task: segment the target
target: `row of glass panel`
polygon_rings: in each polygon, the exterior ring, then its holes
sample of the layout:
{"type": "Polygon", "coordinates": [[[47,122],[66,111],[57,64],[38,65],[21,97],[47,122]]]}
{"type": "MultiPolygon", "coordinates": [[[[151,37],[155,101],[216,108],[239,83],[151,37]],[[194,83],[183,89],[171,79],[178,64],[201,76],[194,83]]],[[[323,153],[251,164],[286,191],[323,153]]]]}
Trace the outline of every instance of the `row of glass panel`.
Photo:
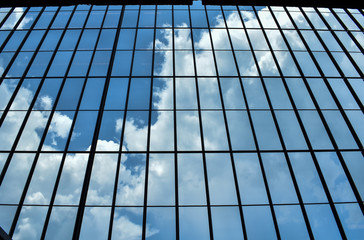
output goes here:
{"type": "MultiPolygon", "coordinates": [[[[214,76],[218,75],[223,77],[246,76],[281,76],[273,58],[275,57],[284,76],[293,77],[301,77],[299,72],[290,53],[286,51],[273,51],[274,55],[269,51],[246,51],[192,51],[188,50],[172,51],[126,51],[116,51],[111,71],[111,76],[139,76],[148,77],[152,75],[157,76],[214,76]],[[196,73],[193,65],[196,64],[196,73]],[[258,68],[254,60],[258,62],[258,68]]],[[[70,51],[58,51],[57,53],[49,52],[39,52],[35,55],[31,52],[20,52],[12,64],[8,66],[14,56],[13,52],[1,54],[0,59],[4,63],[4,67],[0,68],[0,74],[13,78],[22,77],[41,77],[45,74],[49,77],[64,77],[67,71],[69,76],[77,76],[82,77],[88,74],[88,76],[102,77],[107,75],[110,68],[112,51],[78,51],[74,54],[70,51]]],[[[331,54],[335,62],[341,68],[337,69],[326,52],[313,52],[314,57],[318,64],[320,69],[326,77],[342,77],[341,71],[347,77],[360,77],[364,68],[364,56],[360,53],[352,53],[348,55],[356,60],[355,67],[344,52],[335,52],[331,54]]],[[[294,56],[298,62],[304,75],[308,77],[322,77],[310,55],[306,52],[293,52],[294,56]]]]}
{"type": "MultiPolygon", "coordinates": [[[[179,239],[210,239],[208,214],[206,207],[179,207],[179,239]]],[[[176,239],[176,226],[175,207],[147,207],[146,233],[147,239],[176,239]]],[[[243,239],[243,232],[238,207],[211,207],[212,228],[214,239],[243,239]]],[[[116,207],[113,219],[112,239],[141,239],[143,218],[143,208],[134,208],[116,207]]],[[[247,237],[254,239],[276,239],[276,234],[270,209],[264,206],[243,207],[244,220],[247,237]]],[[[299,206],[291,205],[289,206],[274,206],[275,215],[277,220],[280,236],[284,239],[308,239],[309,235],[299,206]],[[293,222],[287,219],[294,219],[293,222]]],[[[342,239],[329,205],[325,204],[319,205],[305,205],[311,227],[315,238],[320,239],[342,239]]],[[[107,207],[86,207],[82,225],[80,239],[88,239],[92,238],[107,239],[111,210],[107,207]]],[[[14,235],[14,239],[40,239],[48,207],[25,207],[22,211],[14,235]]],[[[51,239],[55,236],[65,239],[71,239],[77,212],[77,207],[53,207],[46,234],[46,239],[51,239]]],[[[335,204],[348,239],[360,239],[363,233],[362,229],[354,227],[358,224],[362,224],[363,220],[361,216],[355,219],[352,213],[358,210],[356,204],[335,204]]],[[[0,218],[2,227],[6,230],[10,229],[11,220],[8,216],[13,215],[16,207],[0,206],[1,214],[5,216],[0,218]]]]}
{"type": "MultiPolygon", "coordinates": [[[[104,29],[102,30],[90,29],[83,30],[65,30],[53,30],[47,31],[43,30],[21,31],[15,31],[11,36],[9,40],[5,40],[9,37],[10,31],[1,31],[0,45],[7,41],[2,51],[35,51],[38,47],[40,51],[54,51],[60,40],[61,42],[57,50],[74,50],[77,45],[77,50],[94,50],[97,41],[97,50],[112,50],[116,33],[116,29],[104,29]]],[[[118,43],[116,47],[117,50],[148,49],[193,49],[200,49],[211,50],[212,46],[209,37],[209,32],[205,29],[192,29],[192,35],[190,29],[174,29],[174,40],[171,28],[145,29],[126,29],[122,28],[120,32],[118,43]],[[154,31],[156,34],[154,40],[154,31]]],[[[248,29],[247,31],[252,48],[250,46],[244,30],[236,29],[213,29],[210,31],[214,50],[251,50],[269,50],[270,48],[264,38],[265,33],[273,50],[288,50],[283,38],[278,30],[270,30],[248,29]],[[230,44],[229,37],[231,38],[232,45],[230,44]]],[[[339,51],[360,52],[361,45],[357,46],[346,31],[342,31],[317,31],[320,37],[329,51],[339,51]],[[334,36],[338,38],[340,42],[337,42],[334,36]],[[338,44],[343,44],[343,48],[338,44]]],[[[316,36],[314,31],[308,30],[302,30],[300,32],[311,51],[326,51],[316,36]]],[[[283,30],[284,36],[287,40],[292,50],[302,50],[307,51],[296,30],[283,30]]],[[[354,40],[361,44],[362,41],[361,32],[353,32],[354,40]]]]}
{"type": "MultiPolygon", "coordinates": [[[[256,154],[233,154],[242,204],[253,204],[268,203],[266,192],[262,176],[263,166],[273,204],[298,203],[296,194],[284,155],[280,153],[262,153],[262,166],[256,154]]],[[[174,154],[149,154],[148,190],[147,205],[175,205],[174,154]]],[[[145,154],[124,154],[120,160],[116,205],[141,206],[144,200],[145,154]]],[[[202,154],[178,154],[178,179],[179,205],[206,205],[206,200],[202,154]]],[[[211,204],[237,204],[236,191],[229,154],[206,154],[207,178],[211,204]]],[[[93,205],[111,205],[118,154],[96,154],[86,204],[93,205]]],[[[41,154],[24,203],[33,204],[48,204],[63,154],[41,154]]],[[[78,205],[88,154],[67,154],[54,204],[78,205]]],[[[289,156],[304,203],[325,203],[327,200],[312,159],[309,153],[290,153],[289,156]]],[[[315,153],[334,202],[351,202],[355,199],[335,153],[315,153]]],[[[1,203],[18,203],[34,154],[15,154],[1,188],[1,203]]],[[[361,234],[363,230],[352,226],[363,224],[364,219],[357,204],[337,204],[336,207],[348,234],[361,234]]],[[[271,231],[263,233],[271,237],[275,236],[269,206],[243,206],[245,224],[250,230],[251,213],[271,231]]],[[[299,225],[302,231],[306,232],[300,209],[298,205],[286,206],[274,206],[278,224],[282,221],[289,225],[299,225]],[[295,221],[287,220],[294,217],[295,221]]],[[[305,205],[310,221],[313,214],[317,213],[323,228],[329,221],[330,228],[336,229],[335,234],[325,228],[323,232],[339,238],[329,205],[305,205]]],[[[107,231],[102,222],[107,223],[110,215],[110,208],[98,208],[86,207],[84,222],[86,226],[92,223],[105,235],[107,231]]],[[[25,206],[17,225],[30,224],[42,229],[47,207],[37,207],[25,206]]],[[[362,175],[358,167],[363,167],[362,158],[360,152],[344,152],[343,155],[361,194],[363,194],[362,175]]],[[[240,230],[238,235],[232,236],[241,238],[240,218],[237,207],[212,207],[213,226],[216,219],[216,211],[225,216],[221,220],[225,222],[230,219],[229,226],[240,230]]],[[[54,207],[51,217],[50,225],[55,224],[54,221],[61,223],[68,222],[67,228],[73,228],[74,218],[78,208],[54,207]],[[57,211],[66,211],[66,216],[58,215],[57,211]],[[54,219],[54,213],[59,219],[54,219]]],[[[169,215],[168,223],[173,224],[174,208],[152,208],[148,209],[148,218],[153,216],[155,222],[169,215]],[[167,215],[161,213],[167,211],[167,215]]],[[[120,223],[122,228],[129,226],[127,221],[142,217],[142,208],[124,208],[125,222],[120,223]]],[[[180,219],[182,223],[186,211],[197,214],[207,225],[206,207],[196,207],[192,208],[180,208],[180,219]]],[[[0,218],[5,229],[9,228],[15,207],[9,206],[1,206],[2,214],[8,216],[0,218]]],[[[116,208],[115,218],[120,217],[122,208],[116,208]]],[[[318,219],[311,224],[316,235],[318,219]]],[[[169,229],[173,235],[174,224],[168,229],[164,223],[162,231],[169,229]]],[[[63,234],[71,234],[73,230],[69,229],[63,234]]],[[[146,226],[153,228],[154,222],[146,226]]],[[[20,226],[15,233],[22,231],[20,226]]],[[[120,222],[114,218],[115,224],[120,222]]],[[[295,230],[292,234],[298,234],[295,230]]]]}
{"type": "MultiPolygon", "coordinates": [[[[256,153],[234,153],[234,164],[239,187],[238,187],[242,204],[269,204],[266,187],[269,187],[269,193],[274,204],[283,204],[298,203],[297,195],[292,181],[287,162],[291,164],[304,203],[324,203],[328,202],[312,157],[308,152],[287,153],[290,159],[286,159],[283,153],[260,153],[262,163],[256,153]],[[268,186],[264,185],[263,175],[267,180],[268,186]]],[[[111,205],[115,180],[118,184],[116,200],[116,205],[137,206],[143,205],[144,195],[146,154],[123,154],[118,165],[118,154],[95,154],[86,205],[111,205]],[[119,176],[115,178],[116,168],[119,168],[119,176]]],[[[54,204],[59,205],[78,205],[89,155],[85,153],[68,154],[50,153],[41,153],[37,159],[37,164],[25,200],[24,204],[49,204],[57,175],[61,171],[61,176],[54,204]],[[65,164],[60,168],[62,160],[65,164]]],[[[206,173],[209,196],[209,200],[212,205],[238,205],[233,170],[229,153],[205,153],[206,159],[206,173]]],[[[176,179],[178,187],[178,204],[183,205],[206,205],[205,177],[202,154],[177,154],[178,179],[176,179]]],[[[148,205],[175,205],[175,163],[174,154],[157,154],[149,153],[148,191],[147,200],[148,205]]],[[[314,152],[334,202],[357,202],[337,155],[333,152],[314,152]]],[[[14,153],[0,190],[0,204],[18,204],[31,166],[36,154],[14,153]]],[[[360,194],[364,198],[364,186],[360,170],[364,167],[361,152],[341,152],[347,166],[360,194]]],[[[1,158],[5,159],[7,154],[1,154],[1,158]]],[[[112,144],[104,140],[103,145],[112,144]]]]}
{"type": "MultiPolygon", "coordinates": [[[[206,11],[170,10],[142,10],[139,11],[126,10],[123,15],[122,27],[134,27],[138,24],[139,27],[155,27],[153,26],[163,27],[167,25],[182,26],[189,26],[191,16],[192,27],[207,27],[206,11]]],[[[51,28],[64,28],[72,14],[72,19],[69,26],[71,28],[78,28],[82,27],[87,19],[86,28],[100,28],[102,24],[106,11],[88,11],[75,11],[74,15],[69,11],[60,11],[57,15],[51,28]]],[[[361,30],[351,19],[352,17],[360,23],[364,22],[363,14],[357,13],[349,15],[344,12],[339,12],[335,14],[345,25],[349,30],[361,30]]],[[[257,9],[257,13],[264,28],[278,28],[270,12],[266,8],[257,9]]],[[[234,10],[223,10],[228,27],[243,27],[236,7],[234,10]]],[[[208,21],[211,26],[224,27],[224,23],[221,10],[207,10],[208,21]]],[[[252,11],[247,11],[240,8],[240,13],[246,27],[260,27],[256,17],[256,13],[252,11]]],[[[116,11],[108,10],[104,22],[103,27],[117,27],[120,16],[120,10],[116,11]]],[[[55,16],[56,12],[43,12],[34,29],[48,28],[51,21],[55,16]]],[[[328,29],[317,12],[304,11],[310,21],[316,29],[328,29]]],[[[40,12],[29,11],[16,29],[29,29],[40,12]]],[[[295,21],[299,29],[311,29],[309,24],[301,12],[290,11],[289,13],[295,21]]],[[[23,11],[13,12],[3,24],[2,29],[13,29],[23,14],[23,11]]],[[[273,11],[274,14],[282,28],[294,28],[288,17],[286,12],[282,11],[273,11]]],[[[343,28],[332,12],[323,12],[322,15],[332,29],[343,29],[343,28]]],[[[0,13],[0,21],[5,18],[6,13],[0,13]]]]}
{"type": "MultiPolygon", "coordinates": [[[[247,99],[249,109],[270,109],[267,96],[274,110],[285,109],[293,109],[284,85],[287,84],[288,90],[294,101],[296,108],[300,110],[313,110],[315,106],[301,78],[287,78],[283,81],[279,78],[264,78],[262,82],[261,78],[242,78],[240,82],[238,78],[184,78],[175,78],[174,83],[176,87],[173,91],[173,80],[169,78],[154,78],[152,87],[150,78],[111,78],[109,85],[104,110],[149,110],[151,100],[152,102],[151,110],[174,110],[174,103],[177,110],[195,110],[199,108],[203,110],[215,110],[222,109],[219,85],[221,88],[221,92],[224,108],[228,110],[237,109],[246,109],[244,94],[247,99]],[[127,95],[130,97],[126,106],[127,95]],[[199,103],[196,97],[199,93],[199,103]],[[196,83],[199,87],[196,92],[196,83]],[[243,94],[241,86],[245,89],[243,94]],[[173,98],[175,92],[175,104],[173,98]],[[264,93],[266,89],[268,96],[264,93]]],[[[35,78],[23,79],[4,79],[0,86],[0,90],[3,94],[0,100],[0,110],[5,110],[6,106],[10,104],[10,110],[28,110],[32,101],[36,101],[32,110],[52,110],[59,91],[62,91],[57,102],[56,110],[76,110],[82,93],[81,110],[98,110],[105,83],[105,78],[68,78],[64,80],[57,78],[47,78],[43,80],[35,78]],[[49,104],[44,104],[44,99],[49,99],[49,104]],[[14,94],[13,103],[9,101],[14,94]],[[61,90],[62,81],[64,84],[61,90]]],[[[330,78],[325,81],[320,78],[308,78],[306,81],[318,104],[321,109],[338,109],[334,99],[329,91],[328,87],[332,90],[343,109],[361,109],[353,97],[344,80],[339,78],[330,78]]],[[[364,85],[361,79],[349,79],[348,83],[362,102],[364,102],[363,89],[364,85]]]]}
{"type": "MultiPolygon", "coordinates": [[[[229,150],[228,137],[231,142],[231,150],[255,150],[256,147],[248,114],[244,111],[227,111],[226,116],[229,130],[227,135],[222,111],[201,111],[201,121],[203,133],[203,140],[201,144],[200,119],[197,111],[177,111],[175,120],[173,112],[169,111],[152,111],[149,127],[149,113],[145,111],[131,111],[127,112],[126,120],[123,112],[119,111],[104,112],[96,151],[118,151],[120,147],[125,151],[147,151],[148,130],[150,126],[150,151],[173,151],[175,143],[178,151],[201,151],[203,142],[205,150],[229,150]],[[174,133],[174,121],[176,121],[176,137],[174,133]],[[122,146],[120,146],[120,140],[123,130],[122,146]]],[[[45,151],[61,151],[65,150],[76,151],[88,151],[91,147],[98,111],[82,111],[78,112],[66,111],[58,111],[53,114],[53,118],[49,119],[50,112],[43,112],[35,111],[31,113],[23,131],[19,132],[26,112],[8,112],[0,132],[0,137],[3,139],[0,150],[10,151],[17,135],[22,134],[15,150],[23,150],[34,151],[40,148],[45,151]],[[44,133],[47,135],[42,146],[38,146],[44,133]],[[47,121],[51,121],[48,131],[44,132],[47,121]]],[[[281,142],[270,111],[250,111],[254,130],[260,150],[282,150],[281,142]]],[[[275,113],[285,146],[289,150],[306,150],[308,147],[295,115],[293,111],[276,111],[275,113]]],[[[300,116],[313,149],[334,149],[333,145],[317,112],[313,111],[299,111],[300,116]]],[[[339,149],[356,149],[358,146],[339,111],[323,111],[324,116],[339,149]]],[[[360,111],[345,111],[361,142],[363,142],[363,117],[360,111]]]]}

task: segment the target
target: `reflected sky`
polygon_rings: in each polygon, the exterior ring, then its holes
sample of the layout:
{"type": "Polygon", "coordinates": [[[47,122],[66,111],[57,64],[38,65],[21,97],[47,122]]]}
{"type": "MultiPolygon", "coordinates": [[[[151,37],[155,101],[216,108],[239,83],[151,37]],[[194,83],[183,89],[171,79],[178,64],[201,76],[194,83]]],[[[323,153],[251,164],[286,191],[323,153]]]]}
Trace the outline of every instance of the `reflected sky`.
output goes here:
{"type": "MultiPolygon", "coordinates": [[[[337,155],[333,152],[315,152],[317,166],[308,152],[308,140],[314,150],[334,150],[332,142],[326,131],[330,129],[339,149],[355,150],[359,147],[341,114],[346,113],[362,141],[360,106],[351,93],[355,92],[361,100],[363,86],[356,69],[316,13],[307,13],[308,18],[319,31],[319,35],[331,51],[338,51],[330,58],[300,11],[289,11],[294,23],[303,30],[293,30],[293,25],[286,12],[259,8],[255,11],[232,8],[210,8],[205,11],[197,1],[190,9],[176,7],[173,13],[158,6],[158,10],[130,7],[124,13],[119,36],[116,28],[121,9],[97,9],[77,11],[72,15],[68,29],[64,29],[71,15],[69,11],[45,11],[34,25],[35,30],[27,34],[39,12],[30,10],[19,23],[23,10],[14,11],[1,27],[0,45],[12,29],[17,29],[8,39],[0,55],[0,95],[0,110],[9,109],[0,128],[0,170],[5,165],[11,149],[30,152],[16,153],[9,158],[10,163],[0,189],[0,224],[8,232],[33,162],[37,161],[29,185],[14,233],[13,239],[38,239],[41,235],[49,204],[54,196],[46,237],[71,238],[83,187],[87,164],[90,158],[94,159],[88,187],[80,239],[106,239],[111,218],[112,239],[140,239],[143,231],[143,214],[146,214],[145,236],[149,239],[175,239],[177,216],[181,239],[209,239],[211,230],[216,239],[243,239],[241,219],[243,215],[248,238],[274,239],[276,235],[273,221],[277,221],[281,237],[307,239],[308,234],[297,196],[299,190],[307,207],[308,218],[315,237],[335,239],[341,236],[327,204],[327,200],[318,171],[319,166],[334,202],[352,202],[335,205],[348,236],[354,239],[363,233],[363,221],[350,185],[337,155]],[[349,82],[340,78],[323,81],[323,77],[342,77],[332,61],[336,61],[345,75],[354,78],[349,82]],[[321,76],[310,55],[306,51],[307,45],[325,76],[321,76]],[[298,60],[303,75],[314,78],[303,79],[293,60],[298,60]],[[316,110],[312,96],[323,110],[323,116],[316,110]],[[283,148],[296,151],[284,156],[283,148]],[[298,189],[293,186],[292,173],[297,181],[298,189]],[[240,216],[238,200],[244,205],[240,216]],[[96,153],[91,152],[92,143],[96,144],[96,153]],[[279,32],[274,17],[284,31],[279,32]],[[256,147],[266,152],[256,155],[256,147]],[[268,198],[275,204],[272,212],[268,198]],[[54,18],[51,29],[45,31],[54,18]],[[301,131],[304,126],[307,136],[301,131]],[[280,72],[287,78],[280,78],[280,72]]],[[[363,196],[361,180],[362,157],[356,150],[342,154],[359,192],[363,196]]],[[[355,60],[361,60],[358,45],[344,32],[337,32],[339,39],[355,60]]],[[[332,14],[324,13],[324,17],[332,25],[332,14]]]]}

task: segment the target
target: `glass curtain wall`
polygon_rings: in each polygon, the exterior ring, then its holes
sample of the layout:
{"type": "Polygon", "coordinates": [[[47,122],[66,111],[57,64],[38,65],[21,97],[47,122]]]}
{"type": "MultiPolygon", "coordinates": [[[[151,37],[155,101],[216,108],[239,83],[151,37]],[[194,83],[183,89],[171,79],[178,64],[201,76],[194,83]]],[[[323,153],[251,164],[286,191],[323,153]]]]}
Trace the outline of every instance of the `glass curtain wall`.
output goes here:
{"type": "Polygon", "coordinates": [[[106,6],[86,5],[55,7],[0,8],[0,226],[14,239],[276,239],[359,239],[364,236],[364,161],[363,154],[364,132],[364,57],[364,10],[299,7],[205,6],[196,0],[191,6],[147,5],[106,6]]]}

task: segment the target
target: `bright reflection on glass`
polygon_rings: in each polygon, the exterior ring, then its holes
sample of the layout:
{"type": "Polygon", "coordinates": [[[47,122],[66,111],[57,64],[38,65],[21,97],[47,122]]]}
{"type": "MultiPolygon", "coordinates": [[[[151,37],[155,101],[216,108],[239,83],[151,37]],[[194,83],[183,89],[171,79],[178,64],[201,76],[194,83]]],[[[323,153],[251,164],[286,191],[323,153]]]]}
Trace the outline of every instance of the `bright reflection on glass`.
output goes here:
{"type": "Polygon", "coordinates": [[[363,157],[360,151],[364,138],[362,108],[364,84],[361,78],[363,37],[354,19],[363,23],[360,11],[322,8],[206,6],[195,0],[191,6],[149,5],[106,6],[48,7],[40,14],[41,8],[0,8],[0,72],[2,76],[0,84],[0,166],[2,182],[0,188],[0,225],[8,233],[13,223],[12,239],[40,239],[43,230],[46,238],[70,239],[75,232],[82,239],[141,239],[144,231],[146,239],[175,239],[177,231],[180,239],[243,239],[243,226],[249,239],[273,239],[279,236],[283,239],[308,239],[308,223],[316,239],[340,239],[340,222],[348,239],[357,239],[363,235],[363,218],[354,187],[363,199],[363,157]],[[50,214],[48,225],[44,226],[48,210],[50,214]],[[303,206],[298,199],[298,192],[302,198],[303,206]],[[350,30],[345,32],[341,23],[350,30]]]}

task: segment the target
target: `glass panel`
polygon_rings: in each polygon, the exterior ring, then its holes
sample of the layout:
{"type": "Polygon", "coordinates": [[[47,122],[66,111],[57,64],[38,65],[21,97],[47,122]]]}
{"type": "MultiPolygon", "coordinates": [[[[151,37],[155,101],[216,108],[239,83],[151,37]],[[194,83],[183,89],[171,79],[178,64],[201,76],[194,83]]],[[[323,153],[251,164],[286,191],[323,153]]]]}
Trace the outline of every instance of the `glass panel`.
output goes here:
{"type": "Polygon", "coordinates": [[[40,50],[45,50],[54,51],[59,41],[63,31],[59,30],[51,30],[49,31],[48,31],[47,35],[43,42],[41,47],[40,50]]]}
{"type": "Polygon", "coordinates": [[[236,190],[234,182],[230,156],[227,154],[211,154],[207,153],[206,156],[206,160],[208,180],[210,199],[212,205],[220,205],[237,204],[236,190]]]}
{"type": "Polygon", "coordinates": [[[249,79],[242,79],[248,104],[250,109],[265,109],[269,108],[267,100],[266,101],[264,90],[260,79],[258,78],[251,78],[249,79]]]}
{"type": "Polygon", "coordinates": [[[284,239],[289,239],[293,238],[298,239],[309,239],[309,237],[304,220],[302,214],[301,210],[299,206],[291,205],[292,206],[287,205],[289,206],[276,206],[274,207],[277,220],[280,233],[280,236],[284,239]]]}
{"type": "Polygon", "coordinates": [[[135,76],[147,76],[151,75],[152,67],[152,51],[136,51],[134,57],[132,75],[135,76]]]}
{"type": "Polygon", "coordinates": [[[46,69],[50,63],[50,60],[53,54],[54,53],[48,52],[38,52],[27,74],[27,77],[42,77],[44,74],[46,69]]]}
{"type": "Polygon", "coordinates": [[[295,104],[298,109],[312,109],[315,107],[308,92],[306,88],[303,80],[298,78],[289,78],[285,79],[295,104]]]}
{"type": "Polygon", "coordinates": [[[364,228],[362,227],[364,223],[364,218],[362,214],[361,213],[359,206],[356,204],[337,204],[335,205],[338,211],[339,216],[343,225],[346,235],[349,239],[360,239],[361,237],[364,233],[364,228]]]}
{"type": "Polygon", "coordinates": [[[178,154],[178,178],[179,204],[184,205],[195,205],[199,204],[201,205],[206,204],[206,196],[205,189],[204,174],[202,158],[202,154],[178,154]]]}
{"type": "Polygon", "coordinates": [[[54,114],[48,130],[46,138],[42,147],[42,150],[47,150],[51,151],[58,150],[63,150],[65,147],[67,140],[69,137],[69,132],[73,121],[72,121],[74,114],[74,112],[61,111],[56,111],[54,114]]]}
{"type": "Polygon", "coordinates": [[[47,76],[54,77],[59,77],[64,76],[69,64],[72,54],[72,52],[64,51],[66,52],[57,52],[57,53],[48,72],[47,76]]]}
{"type": "Polygon", "coordinates": [[[199,120],[199,116],[197,112],[193,111],[177,111],[177,146],[178,150],[201,150],[200,128],[199,125],[200,124],[199,120]]]}
{"type": "Polygon", "coordinates": [[[92,141],[95,126],[96,120],[98,113],[97,111],[80,111],[78,114],[75,125],[73,131],[72,136],[69,147],[70,150],[79,151],[84,151],[89,149],[92,141]]]}
{"type": "Polygon", "coordinates": [[[116,200],[116,205],[132,205],[130,206],[139,205],[143,205],[144,198],[145,168],[145,154],[124,154],[121,156],[121,160],[119,168],[118,184],[116,200]]]}
{"type": "Polygon", "coordinates": [[[172,151],[174,148],[174,116],[173,112],[167,111],[152,111],[152,125],[150,131],[150,151],[172,151]],[[154,124],[153,122],[154,119],[154,124]]]}
{"type": "Polygon", "coordinates": [[[343,202],[355,201],[355,197],[352,191],[348,181],[340,163],[338,157],[335,153],[331,152],[316,152],[315,154],[317,158],[324,176],[326,181],[332,197],[334,201],[343,202]]]}
{"type": "Polygon", "coordinates": [[[364,195],[364,187],[363,183],[364,183],[363,179],[363,175],[361,174],[364,168],[364,164],[363,157],[359,152],[343,152],[341,153],[344,158],[346,164],[355,183],[356,187],[358,191],[362,198],[364,195]]]}
{"type": "Polygon", "coordinates": [[[147,218],[146,223],[150,228],[148,232],[148,239],[153,240],[161,240],[174,239],[176,238],[175,234],[175,209],[171,207],[162,207],[164,208],[156,207],[149,207],[147,211],[147,218]]]}
{"type": "Polygon", "coordinates": [[[32,164],[34,159],[35,154],[28,154],[16,153],[12,156],[11,161],[1,185],[0,192],[0,204],[18,204],[21,196],[32,164]]]}
{"type": "Polygon", "coordinates": [[[89,156],[88,154],[76,153],[78,154],[67,154],[65,160],[63,168],[62,173],[58,187],[57,193],[54,204],[64,204],[75,205],[79,204],[79,200],[83,183],[85,171],[89,156]]]}
{"type": "Polygon", "coordinates": [[[315,224],[311,224],[311,227],[315,238],[318,239],[341,239],[341,237],[337,226],[335,222],[335,220],[328,204],[321,204],[319,205],[307,205],[305,206],[309,220],[315,224]]]}
{"type": "Polygon", "coordinates": [[[40,239],[43,227],[44,222],[47,212],[47,207],[35,206],[28,206],[24,208],[22,208],[15,231],[13,237],[13,239],[40,239]]]}
{"type": "Polygon", "coordinates": [[[268,111],[252,111],[251,114],[253,122],[253,124],[257,137],[258,142],[260,149],[265,150],[281,149],[281,145],[278,136],[277,131],[275,127],[271,113],[268,111]]]}
{"type": "Polygon", "coordinates": [[[106,239],[109,232],[105,230],[109,228],[110,212],[111,208],[107,207],[86,207],[84,213],[81,229],[80,235],[80,239],[89,239],[93,238],[102,239],[106,239]]]}
{"type": "Polygon", "coordinates": [[[214,235],[214,239],[243,239],[243,235],[239,211],[238,207],[213,207],[211,210],[213,230],[214,235]]]}
{"type": "Polygon", "coordinates": [[[179,207],[179,217],[180,239],[188,240],[189,239],[197,239],[206,240],[210,239],[209,232],[208,217],[206,208],[200,207],[179,207]]]}
{"type": "Polygon", "coordinates": [[[273,106],[273,108],[278,109],[292,109],[287,93],[283,84],[282,79],[278,78],[265,78],[264,81],[265,84],[269,94],[270,100],[273,106]]]}
{"type": "Polygon", "coordinates": [[[204,141],[205,149],[208,150],[227,150],[229,146],[228,145],[226,132],[224,128],[225,124],[222,111],[204,111],[201,113],[202,119],[202,124],[204,137],[204,141]]]}
{"type": "Polygon", "coordinates": [[[109,84],[107,96],[105,104],[105,109],[108,110],[123,109],[125,108],[126,98],[128,86],[128,79],[124,78],[111,78],[109,84]]]}
{"type": "Polygon", "coordinates": [[[41,41],[42,38],[45,32],[46,31],[42,30],[36,31],[38,30],[33,30],[28,37],[21,50],[22,51],[35,51],[41,41]]]}
{"type": "Polygon", "coordinates": [[[78,50],[93,50],[95,46],[97,39],[97,38],[99,34],[99,30],[93,29],[88,29],[84,30],[80,41],[78,46],[78,50]]]}
{"type": "Polygon", "coordinates": [[[84,76],[86,75],[89,68],[89,65],[93,54],[92,51],[77,51],[74,57],[70,70],[68,75],[71,76],[84,76]]]}
{"type": "Polygon", "coordinates": [[[91,76],[106,76],[108,72],[110,59],[111,53],[111,51],[96,51],[94,55],[94,56],[89,74],[91,76]]]}
{"type": "Polygon", "coordinates": [[[53,207],[46,234],[45,239],[51,239],[55,236],[65,239],[69,239],[72,238],[73,231],[76,218],[77,214],[77,207],[53,207]]]}
{"type": "Polygon", "coordinates": [[[130,84],[130,89],[128,103],[128,109],[137,109],[142,110],[142,109],[146,110],[149,109],[150,97],[150,92],[151,80],[148,78],[132,78],[130,84]]]}
{"type": "Polygon", "coordinates": [[[351,93],[347,87],[342,79],[329,79],[329,82],[336,95],[336,96],[339,100],[340,103],[345,110],[345,108],[350,109],[357,109],[359,108],[351,93]]]}
{"type": "Polygon", "coordinates": [[[179,109],[197,109],[196,85],[195,80],[196,79],[190,78],[176,78],[175,82],[176,86],[176,108],[179,109]]]}
{"type": "Polygon", "coordinates": [[[95,110],[99,109],[100,105],[101,97],[102,99],[103,90],[105,83],[105,79],[101,78],[88,78],[87,81],[85,88],[83,92],[82,100],[81,102],[80,109],[85,110],[95,110]]]}
{"type": "Polygon", "coordinates": [[[253,239],[277,239],[272,217],[270,210],[268,206],[250,206],[248,207],[243,207],[244,217],[245,222],[246,226],[247,236],[253,239]]]}
{"type": "Polygon", "coordinates": [[[289,157],[292,165],[292,167],[295,173],[296,180],[302,197],[303,198],[303,202],[308,203],[323,202],[327,202],[327,197],[326,199],[325,193],[320,180],[314,164],[312,158],[309,153],[289,153],[289,157]]]}
{"type": "Polygon", "coordinates": [[[173,205],[175,201],[175,192],[174,185],[175,187],[174,170],[174,159],[173,154],[150,154],[149,161],[148,189],[148,205],[173,205]]]}
{"type": "Polygon", "coordinates": [[[146,111],[129,111],[126,117],[125,130],[124,135],[123,150],[132,151],[145,151],[147,147],[147,137],[148,125],[149,113],[146,111]]]}
{"type": "Polygon", "coordinates": [[[251,52],[245,51],[236,51],[235,54],[239,70],[241,76],[259,76],[258,71],[256,66],[255,61],[251,52]]]}
{"type": "Polygon", "coordinates": [[[275,113],[279,126],[285,145],[288,150],[298,150],[307,149],[307,145],[301,130],[297,119],[296,116],[293,111],[275,111],[275,113]]]}
{"type": "MultiPolygon", "coordinates": [[[[142,208],[130,208],[132,207],[124,208],[116,207],[115,210],[113,225],[112,232],[112,239],[141,239],[142,233],[143,212],[142,208]]],[[[146,229],[148,233],[154,230],[147,226],[146,229]]]]}
{"type": "Polygon", "coordinates": [[[112,74],[110,75],[115,76],[129,76],[130,74],[130,70],[133,53],[132,51],[116,51],[113,65],[112,74]]]}
{"type": "Polygon", "coordinates": [[[226,114],[230,137],[232,148],[234,150],[253,150],[255,149],[255,145],[253,135],[251,129],[250,122],[246,111],[227,111],[226,114]]]}
{"type": "Polygon", "coordinates": [[[274,204],[275,203],[281,204],[286,203],[298,203],[298,201],[289,170],[286,161],[285,156],[281,153],[263,153],[261,154],[264,167],[265,171],[271,196],[274,204]]]}
{"type": "Polygon", "coordinates": [[[237,177],[238,179],[239,189],[241,200],[243,204],[263,204],[268,203],[268,200],[264,183],[263,179],[262,172],[257,154],[251,153],[234,153],[235,164],[237,177]]]}

